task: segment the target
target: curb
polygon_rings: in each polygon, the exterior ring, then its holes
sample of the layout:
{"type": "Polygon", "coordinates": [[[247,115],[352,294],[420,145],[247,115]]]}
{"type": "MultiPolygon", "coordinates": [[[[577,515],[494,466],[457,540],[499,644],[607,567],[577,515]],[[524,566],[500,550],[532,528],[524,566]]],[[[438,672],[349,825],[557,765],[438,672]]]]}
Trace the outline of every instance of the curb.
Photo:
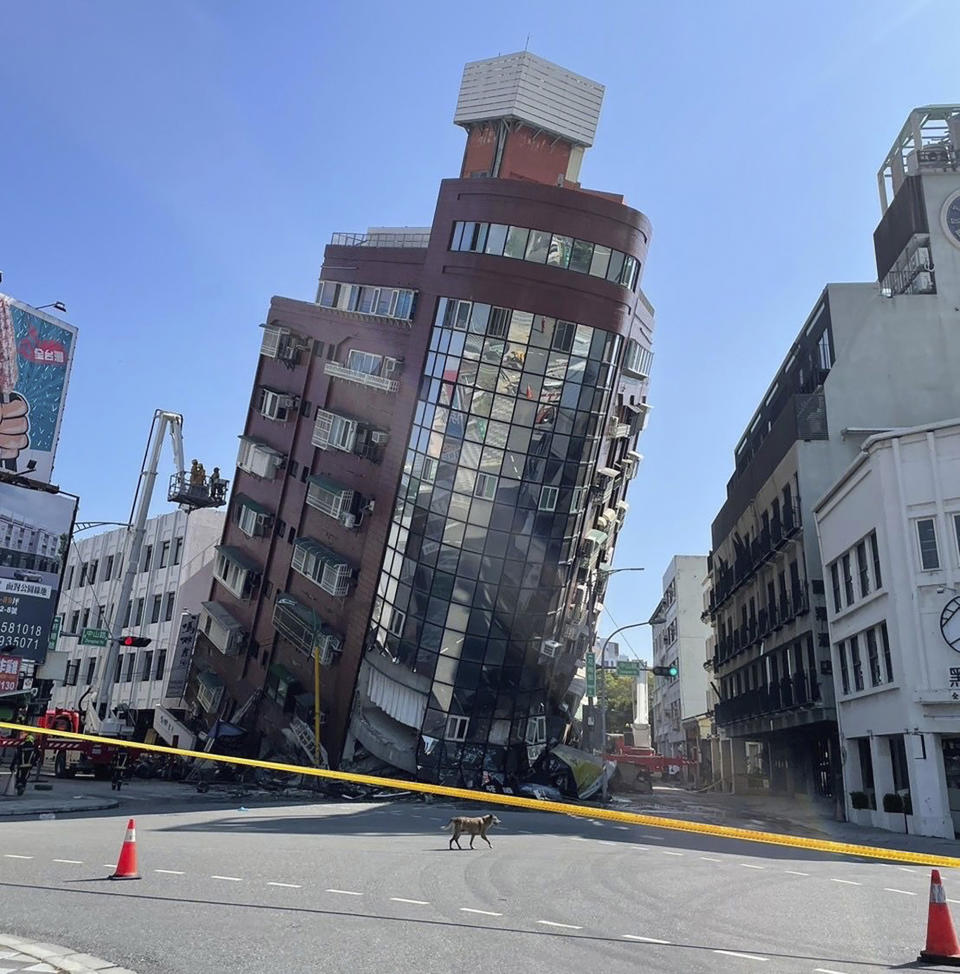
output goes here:
{"type": "Polygon", "coordinates": [[[35,943],[23,938],[10,935],[0,935],[0,947],[15,951],[21,957],[3,958],[8,961],[27,960],[39,963],[43,963],[60,972],[71,974],[137,974],[131,970],[114,965],[110,962],[85,953],[76,952],[71,948],[49,943],[35,943]]]}
{"type": "Polygon", "coordinates": [[[119,807],[121,801],[114,799],[79,806],[70,804],[60,805],[54,805],[30,809],[15,809],[7,810],[4,803],[0,803],[0,819],[8,817],[21,816],[34,816],[56,814],[65,814],[92,811],[98,811],[112,809],[119,807]]]}

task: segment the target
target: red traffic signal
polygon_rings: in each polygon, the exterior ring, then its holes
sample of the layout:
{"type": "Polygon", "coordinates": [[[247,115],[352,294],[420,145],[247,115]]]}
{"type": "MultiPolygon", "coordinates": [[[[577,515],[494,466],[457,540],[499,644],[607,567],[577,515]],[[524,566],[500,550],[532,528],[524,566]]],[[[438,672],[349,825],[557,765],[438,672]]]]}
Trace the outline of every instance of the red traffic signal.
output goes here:
{"type": "Polygon", "coordinates": [[[147,637],[131,636],[124,636],[119,639],[119,645],[123,647],[128,647],[141,648],[149,645],[152,641],[152,639],[147,637]]]}

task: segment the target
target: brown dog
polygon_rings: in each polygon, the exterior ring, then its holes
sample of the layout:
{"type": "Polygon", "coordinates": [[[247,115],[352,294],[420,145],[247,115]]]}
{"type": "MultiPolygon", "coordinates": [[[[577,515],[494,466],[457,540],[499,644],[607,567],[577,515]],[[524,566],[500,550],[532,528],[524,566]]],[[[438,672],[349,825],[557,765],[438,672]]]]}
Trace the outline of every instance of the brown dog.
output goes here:
{"type": "Polygon", "coordinates": [[[478,835],[492,848],[490,841],[487,836],[487,832],[492,826],[501,824],[501,820],[496,815],[488,814],[476,817],[457,816],[452,818],[441,830],[447,830],[452,829],[453,834],[447,847],[451,850],[455,841],[458,849],[462,849],[459,842],[459,837],[463,834],[470,834],[470,840],[469,849],[473,849],[474,838],[478,835]]]}

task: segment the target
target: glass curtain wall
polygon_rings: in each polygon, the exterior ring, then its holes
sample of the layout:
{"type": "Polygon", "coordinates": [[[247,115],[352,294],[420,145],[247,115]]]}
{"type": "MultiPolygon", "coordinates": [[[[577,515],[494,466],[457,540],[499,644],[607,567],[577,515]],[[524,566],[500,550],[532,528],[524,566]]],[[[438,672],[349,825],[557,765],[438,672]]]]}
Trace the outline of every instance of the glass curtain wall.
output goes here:
{"type": "Polygon", "coordinates": [[[558,634],[584,526],[585,499],[593,478],[621,344],[620,337],[585,325],[518,310],[441,297],[438,305],[371,623],[370,638],[386,655],[431,680],[431,692],[419,738],[417,762],[422,778],[453,784],[476,784],[484,770],[504,775],[522,772],[567,720],[557,707],[568,687],[552,679],[555,661],[543,652],[543,643],[558,634]]]}

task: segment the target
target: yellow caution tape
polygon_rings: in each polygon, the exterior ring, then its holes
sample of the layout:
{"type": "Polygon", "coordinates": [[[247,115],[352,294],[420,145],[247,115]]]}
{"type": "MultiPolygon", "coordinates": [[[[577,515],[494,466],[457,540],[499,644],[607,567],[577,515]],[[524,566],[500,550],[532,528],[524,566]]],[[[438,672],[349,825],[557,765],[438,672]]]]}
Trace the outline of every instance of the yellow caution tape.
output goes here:
{"type": "Polygon", "coordinates": [[[960,858],[873,847],[849,843],[672,819],[612,809],[545,801],[517,796],[477,791],[419,782],[343,772],[255,759],[229,756],[31,726],[0,721],[0,729],[19,731],[172,755],[322,778],[403,791],[410,791],[447,797],[615,822],[809,850],[832,854],[910,863],[941,868],[960,868],[960,858]]]}

